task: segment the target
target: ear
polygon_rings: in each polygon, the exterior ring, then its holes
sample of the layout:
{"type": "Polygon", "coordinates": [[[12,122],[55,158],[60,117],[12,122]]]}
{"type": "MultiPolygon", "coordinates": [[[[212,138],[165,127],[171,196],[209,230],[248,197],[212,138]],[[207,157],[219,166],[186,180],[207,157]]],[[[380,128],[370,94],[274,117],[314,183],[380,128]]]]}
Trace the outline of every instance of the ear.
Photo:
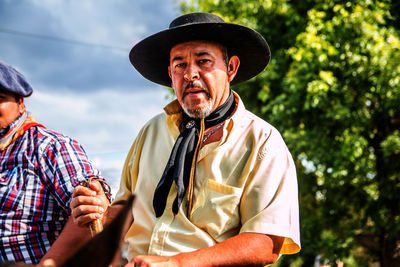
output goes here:
{"type": "Polygon", "coordinates": [[[22,114],[26,111],[24,103],[24,98],[22,97],[20,97],[18,101],[19,110],[20,114],[22,114]]]}
{"type": "Polygon", "coordinates": [[[234,55],[229,59],[228,68],[228,81],[231,82],[234,78],[238,70],[240,63],[240,61],[238,57],[234,55]]]}

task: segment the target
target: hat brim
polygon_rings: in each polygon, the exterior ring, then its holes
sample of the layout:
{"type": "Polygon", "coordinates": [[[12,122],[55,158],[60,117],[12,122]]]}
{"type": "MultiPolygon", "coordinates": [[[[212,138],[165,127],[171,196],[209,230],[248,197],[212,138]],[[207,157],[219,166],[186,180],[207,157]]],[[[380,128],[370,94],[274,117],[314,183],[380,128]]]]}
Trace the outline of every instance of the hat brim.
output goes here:
{"type": "Polygon", "coordinates": [[[199,23],[197,24],[185,25],[165,30],[150,36],[135,45],[131,50],[129,55],[130,61],[135,68],[147,79],[155,83],[166,86],[171,87],[171,80],[168,74],[169,58],[170,49],[174,46],[179,43],[196,40],[206,40],[215,41],[225,46],[228,50],[229,55],[235,55],[239,57],[240,61],[240,66],[236,75],[231,84],[232,85],[245,81],[255,76],[266,68],[270,59],[270,50],[268,45],[264,38],[257,32],[247,27],[238,24],[228,23],[199,23]]]}

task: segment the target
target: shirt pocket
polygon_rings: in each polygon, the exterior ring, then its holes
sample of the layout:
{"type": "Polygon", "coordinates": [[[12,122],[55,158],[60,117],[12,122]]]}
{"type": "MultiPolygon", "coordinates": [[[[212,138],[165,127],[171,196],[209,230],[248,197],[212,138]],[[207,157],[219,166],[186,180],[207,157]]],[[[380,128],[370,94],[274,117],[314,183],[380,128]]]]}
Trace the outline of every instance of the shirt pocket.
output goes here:
{"type": "Polygon", "coordinates": [[[22,213],[24,206],[26,191],[26,179],[28,175],[27,171],[18,167],[17,167],[10,170],[0,173],[0,213],[4,214],[13,212],[18,213],[22,213]]]}
{"type": "Polygon", "coordinates": [[[229,237],[235,235],[239,230],[240,226],[239,205],[242,192],[241,188],[234,187],[218,183],[213,180],[207,179],[209,180],[205,181],[200,189],[192,210],[191,217],[192,222],[198,227],[202,229],[212,236],[217,242],[224,240],[229,237]]]}

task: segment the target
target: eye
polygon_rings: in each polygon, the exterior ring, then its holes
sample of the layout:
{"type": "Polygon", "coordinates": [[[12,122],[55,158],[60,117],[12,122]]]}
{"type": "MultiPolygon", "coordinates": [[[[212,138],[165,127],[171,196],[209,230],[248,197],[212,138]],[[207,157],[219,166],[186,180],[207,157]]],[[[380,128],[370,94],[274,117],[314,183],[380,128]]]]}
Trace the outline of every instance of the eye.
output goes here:
{"type": "Polygon", "coordinates": [[[179,63],[175,65],[175,68],[184,68],[186,65],[186,63],[179,63]]]}
{"type": "Polygon", "coordinates": [[[210,62],[210,60],[208,59],[201,59],[197,62],[199,62],[199,64],[204,64],[210,62]]]}

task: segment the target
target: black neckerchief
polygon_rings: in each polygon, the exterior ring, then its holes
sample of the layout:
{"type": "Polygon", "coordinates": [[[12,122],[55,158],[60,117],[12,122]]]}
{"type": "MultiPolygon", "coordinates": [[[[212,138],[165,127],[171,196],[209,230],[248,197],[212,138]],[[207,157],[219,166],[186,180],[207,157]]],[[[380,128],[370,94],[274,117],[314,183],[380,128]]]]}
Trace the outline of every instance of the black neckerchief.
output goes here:
{"type": "MultiPolygon", "coordinates": [[[[172,182],[175,181],[177,189],[177,195],[174,201],[172,208],[173,213],[176,215],[184,197],[187,188],[189,183],[194,154],[199,143],[199,134],[201,119],[191,118],[183,111],[183,124],[184,128],[178,137],[174,145],[162,176],[155,190],[153,201],[153,206],[157,217],[159,217],[163,214],[172,182]]],[[[235,108],[234,94],[231,91],[229,96],[225,103],[220,106],[208,116],[204,120],[205,129],[212,127],[221,123],[230,117],[235,108]]]]}

